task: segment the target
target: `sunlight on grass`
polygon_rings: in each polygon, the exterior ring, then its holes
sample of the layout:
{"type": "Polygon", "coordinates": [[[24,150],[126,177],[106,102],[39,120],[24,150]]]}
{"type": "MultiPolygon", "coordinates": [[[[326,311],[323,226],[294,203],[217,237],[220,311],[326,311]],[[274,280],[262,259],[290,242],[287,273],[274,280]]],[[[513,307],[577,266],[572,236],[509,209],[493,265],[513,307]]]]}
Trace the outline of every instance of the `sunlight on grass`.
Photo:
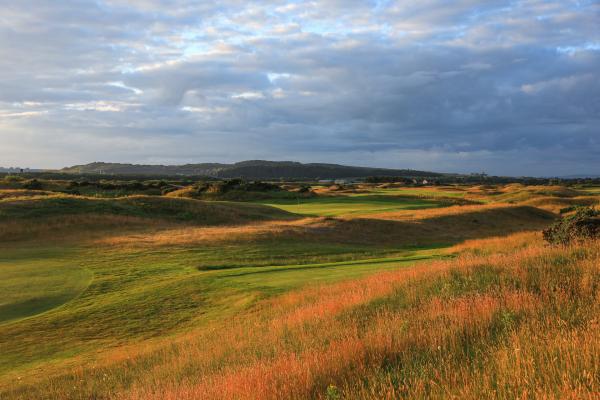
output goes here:
{"type": "Polygon", "coordinates": [[[394,197],[392,196],[350,195],[352,196],[339,196],[308,198],[293,200],[265,201],[263,204],[278,208],[292,213],[313,216],[323,216],[366,215],[374,213],[407,210],[414,210],[439,207],[444,205],[435,201],[422,199],[394,197]]]}
{"type": "Polygon", "coordinates": [[[408,398],[421,398],[451,393],[454,397],[483,398],[500,389],[509,399],[535,387],[510,372],[517,367],[546,394],[581,394],[599,387],[591,363],[596,337],[588,328],[599,281],[597,242],[568,249],[546,248],[535,233],[553,221],[557,215],[541,208],[579,204],[596,198],[568,188],[512,186],[480,188],[394,188],[290,200],[267,200],[268,205],[161,198],[152,196],[102,200],[65,196],[52,199],[13,197],[0,201],[0,226],[5,234],[0,250],[0,398],[102,398],[141,399],[247,398],[249,392],[259,398],[323,398],[330,386],[343,398],[408,398]],[[562,331],[553,327],[568,326],[571,333],[545,348],[532,332],[548,332],[559,338],[562,331]],[[539,364],[546,357],[560,357],[562,370],[528,369],[527,363],[539,364]],[[513,346],[525,347],[526,364],[516,363],[513,346]],[[462,381],[482,384],[460,390],[462,381]],[[472,364],[492,372],[482,375],[472,364]],[[500,196],[517,204],[495,200],[500,196]]]}

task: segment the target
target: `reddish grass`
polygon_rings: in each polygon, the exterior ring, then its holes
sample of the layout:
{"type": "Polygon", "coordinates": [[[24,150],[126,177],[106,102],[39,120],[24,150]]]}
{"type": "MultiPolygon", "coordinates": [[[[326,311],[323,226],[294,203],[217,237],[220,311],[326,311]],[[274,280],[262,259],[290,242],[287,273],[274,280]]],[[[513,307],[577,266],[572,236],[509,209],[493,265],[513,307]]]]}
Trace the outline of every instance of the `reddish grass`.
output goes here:
{"type": "Polygon", "coordinates": [[[256,314],[234,322],[214,338],[190,339],[176,358],[168,356],[150,372],[157,380],[143,380],[118,397],[129,399],[247,399],[326,398],[328,384],[336,384],[334,391],[345,398],[388,399],[401,398],[594,398],[600,393],[600,336],[598,326],[600,271],[600,247],[597,242],[566,250],[546,248],[530,236],[520,235],[507,240],[495,239],[479,242],[480,246],[491,246],[530,243],[513,253],[482,256],[467,254],[453,261],[418,266],[411,270],[382,274],[357,281],[291,293],[266,304],[256,314]],[[496,279],[491,286],[445,294],[444,289],[456,276],[476,280],[488,273],[496,279]],[[406,306],[391,305],[373,306],[373,300],[394,298],[400,292],[406,306]],[[568,274],[553,269],[565,256],[570,257],[568,274]],[[440,282],[442,291],[426,297],[428,282],[440,282]],[[185,373],[193,364],[197,373],[185,373]]]}

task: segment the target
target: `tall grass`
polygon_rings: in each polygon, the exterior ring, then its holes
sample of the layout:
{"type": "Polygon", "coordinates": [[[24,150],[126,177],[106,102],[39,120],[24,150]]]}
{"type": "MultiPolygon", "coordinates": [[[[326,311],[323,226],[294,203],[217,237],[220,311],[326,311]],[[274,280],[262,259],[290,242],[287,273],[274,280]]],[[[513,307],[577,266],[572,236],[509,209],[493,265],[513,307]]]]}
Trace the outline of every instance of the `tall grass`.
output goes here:
{"type": "Polygon", "coordinates": [[[545,247],[538,235],[520,234],[509,238],[472,241],[462,246],[463,254],[452,260],[440,261],[332,285],[313,287],[271,299],[234,319],[187,335],[164,345],[158,343],[145,349],[121,349],[94,367],[47,380],[28,388],[17,384],[14,391],[5,393],[6,399],[25,394],[37,398],[199,399],[259,399],[306,398],[327,399],[466,398],[597,398],[600,392],[600,242],[590,242],[566,248],[545,247]]]}

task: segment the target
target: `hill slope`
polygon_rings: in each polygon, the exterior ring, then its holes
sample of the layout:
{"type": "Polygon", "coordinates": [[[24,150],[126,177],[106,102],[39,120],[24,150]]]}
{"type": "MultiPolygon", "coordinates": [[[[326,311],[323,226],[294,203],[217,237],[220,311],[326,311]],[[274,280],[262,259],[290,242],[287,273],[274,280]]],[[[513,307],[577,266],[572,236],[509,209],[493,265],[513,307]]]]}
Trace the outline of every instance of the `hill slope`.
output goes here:
{"type": "Polygon", "coordinates": [[[67,173],[90,174],[137,175],[172,175],[205,176],[220,178],[272,179],[287,178],[328,179],[375,176],[439,176],[443,174],[430,172],[401,169],[391,169],[348,166],[333,164],[316,163],[304,164],[298,162],[284,161],[273,161],[254,160],[229,164],[209,163],[178,165],[146,165],[111,163],[97,162],[64,168],[60,171],[67,173]]]}

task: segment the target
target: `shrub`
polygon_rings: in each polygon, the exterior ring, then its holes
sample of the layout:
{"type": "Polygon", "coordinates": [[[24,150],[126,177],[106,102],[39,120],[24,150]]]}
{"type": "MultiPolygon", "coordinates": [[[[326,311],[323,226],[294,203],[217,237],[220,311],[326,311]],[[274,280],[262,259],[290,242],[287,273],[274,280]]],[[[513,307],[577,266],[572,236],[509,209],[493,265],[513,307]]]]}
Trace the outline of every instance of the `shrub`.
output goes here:
{"type": "Polygon", "coordinates": [[[212,194],[223,194],[231,192],[262,192],[279,191],[281,190],[280,186],[266,182],[258,181],[253,181],[247,182],[240,179],[232,179],[225,181],[208,183],[204,182],[198,182],[195,186],[197,194],[207,193],[212,194]]]}
{"type": "Polygon", "coordinates": [[[23,188],[31,190],[39,190],[43,189],[43,186],[41,182],[40,183],[37,179],[33,179],[28,181],[23,184],[23,188]]]}
{"type": "Polygon", "coordinates": [[[600,237],[600,213],[592,207],[578,207],[574,214],[564,217],[547,229],[543,231],[544,240],[553,245],[567,245],[571,243],[600,237]]]}

